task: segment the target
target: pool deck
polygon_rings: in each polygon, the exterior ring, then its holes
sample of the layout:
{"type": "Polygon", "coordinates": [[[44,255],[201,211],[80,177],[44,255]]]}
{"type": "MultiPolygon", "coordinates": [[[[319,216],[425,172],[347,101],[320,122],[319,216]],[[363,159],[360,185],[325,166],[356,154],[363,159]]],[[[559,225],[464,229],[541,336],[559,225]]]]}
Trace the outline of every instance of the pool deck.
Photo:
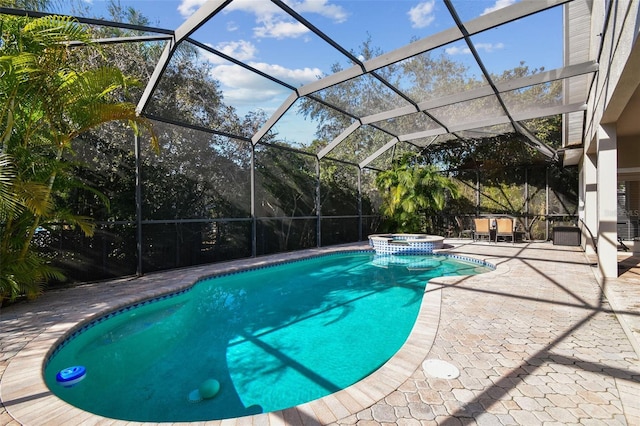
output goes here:
{"type": "MultiPolygon", "coordinates": [[[[335,394],[288,410],[236,419],[194,423],[212,425],[417,425],[599,425],[640,425],[640,258],[622,254],[619,260],[621,276],[600,286],[592,260],[579,247],[555,246],[550,243],[498,243],[446,240],[445,251],[484,260],[496,265],[496,271],[469,277],[448,277],[432,280],[426,289],[418,321],[404,347],[385,365],[366,379],[335,394]],[[449,371],[430,368],[425,360],[439,360],[459,370],[459,376],[440,377],[449,371]]],[[[368,248],[366,243],[290,253],[145,275],[139,278],[115,280],[48,292],[35,301],[16,304],[0,310],[0,425],[134,425],[139,423],[102,418],[67,405],[48,391],[41,376],[42,364],[53,344],[82,321],[137,300],[186,287],[200,277],[337,250],[368,248]]]]}

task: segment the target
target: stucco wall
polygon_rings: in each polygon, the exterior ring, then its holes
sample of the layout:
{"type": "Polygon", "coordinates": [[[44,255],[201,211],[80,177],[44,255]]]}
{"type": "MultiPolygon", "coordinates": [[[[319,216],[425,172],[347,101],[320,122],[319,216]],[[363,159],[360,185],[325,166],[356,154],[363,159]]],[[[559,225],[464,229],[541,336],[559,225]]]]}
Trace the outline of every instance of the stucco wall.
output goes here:
{"type": "MultiPolygon", "coordinates": [[[[640,168],[640,136],[628,136],[624,137],[618,137],[618,168],[620,169],[640,168]]],[[[640,169],[637,171],[640,172],[640,169]]]]}

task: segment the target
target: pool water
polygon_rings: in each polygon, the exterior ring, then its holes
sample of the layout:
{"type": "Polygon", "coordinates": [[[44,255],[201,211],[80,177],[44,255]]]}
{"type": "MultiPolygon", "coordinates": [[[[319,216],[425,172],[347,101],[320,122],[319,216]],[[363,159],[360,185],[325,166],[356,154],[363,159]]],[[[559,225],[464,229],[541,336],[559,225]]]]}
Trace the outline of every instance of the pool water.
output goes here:
{"type": "Polygon", "coordinates": [[[204,280],[198,283],[189,291],[120,313],[93,325],[58,348],[49,360],[44,372],[47,385],[60,398],[84,410],[107,417],[134,421],[173,422],[224,419],[284,409],[336,392],[362,379],[380,367],[399,350],[409,335],[417,316],[427,280],[437,276],[475,274],[490,270],[480,264],[455,260],[439,255],[376,257],[368,252],[351,252],[325,256],[204,280]],[[60,370],[77,365],[86,367],[86,378],[71,388],[66,388],[56,383],[56,375],[60,370]],[[220,382],[220,390],[215,397],[194,403],[188,396],[209,378],[220,382]]]}

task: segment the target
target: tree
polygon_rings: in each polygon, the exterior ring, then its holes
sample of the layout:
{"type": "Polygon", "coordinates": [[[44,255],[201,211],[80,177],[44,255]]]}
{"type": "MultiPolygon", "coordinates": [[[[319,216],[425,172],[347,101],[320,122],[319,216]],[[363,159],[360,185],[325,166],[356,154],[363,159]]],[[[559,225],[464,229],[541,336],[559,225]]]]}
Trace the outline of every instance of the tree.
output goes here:
{"type": "Polygon", "coordinates": [[[420,163],[420,158],[415,156],[404,156],[390,169],[379,173],[376,179],[376,184],[382,195],[383,200],[382,211],[394,231],[403,232],[433,232],[434,226],[433,216],[442,211],[448,197],[457,197],[457,187],[454,182],[441,174],[437,168],[432,165],[425,165],[420,163]]]}
{"type": "MultiPolygon", "coordinates": [[[[153,130],[147,120],[137,116],[134,104],[114,101],[116,93],[137,83],[112,66],[81,70],[72,66],[72,42],[84,43],[83,49],[98,50],[91,42],[91,35],[82,25],[67,17],[50,16],[37,19],[3,16],[0,50],[0,140],[2,144],[4,189],[2,199],[0,217],[2,267],[0,271],[0,301],[6,298],[12,299],[22,294],[35,297],[47,280],[52,278],[63,279],[62,272],[50,266],[48,260],[39,253],[34,238],[36,234],[58,224],[78,227],[88,236],[94,231],[92,218],[73,214],[65,199],[70,188],[84,185],[73,176],[72,162],[66,158],[71,152],[72,141],[88,131],[112,120],[124,121],[153,130]]],[[[151,131],[151,143],[157,146],[155,135],[151,131]]]]}
{"type": "MultiPolygon", "coordinates": [[[[172,223],[150,223],[143,225],[143,267],[145,271],[197,264],[246,256],[249,249],[251,195],[250,191],[251,143],[247,140],[268,119],[262,111],[251,112],[240,118],[235,109],[226,104],[219,83],[212,76],[212,66],[205,51],[185,41],[176,50],[143,114],[152,120],[161,145],[160,155],[156,155],[143,147],[141,155],[142,218],[172,223]],[[175,122],[191,124],[204,131],[185,126],[167,124],[175,122]],[[242,137],[236,138],[204,130],[204,128],[242,137]],[[230,218],[240,218],[244,221],[225,221],[230,218]]],[[[137,253],[131,242],[135,240],[135,161],[131,131],[116,123],[110,123],[84,136],[73,148],[85,165],[77,170],[84,181],[91,182],[110,199],[110,211],[105,210],[92,192],[78,191],[77,213],[97,212],[98,228],[95,240],[89,240],[76,233],[66,232],[61,238],[61,244],[73,247],[75,241],[91,246],[94,250],[78,259],[73,253],[73,278],[86,279],[83,271],[88,270],[97,275],[91,279],[112,277],[119,272],[115,267],[103,268],[104,264],[126,264],[129,270],[136,267],[137,253]]],[[[112,65],[145,83],[151,76],[166,42],[143,41],[102,45],[100,55],[90,52],[76,56],[78,66],[85,64],[96,66],[112,65]]],[[[108,5],[109,16],[100,18],[121,22],[148,25],[148,20],[134,9],[121,7],[115,0],[108,5]]],[[[97,26],[92,30],[95,38],[132,37],[139,35],[138,31],[97,26]]],[[[121,100],[137,103],[143,91],[137,86],[126,92],[120,92],[121,100]]],[[[55,261],[69,263],[59,255],[55,261]]]]}

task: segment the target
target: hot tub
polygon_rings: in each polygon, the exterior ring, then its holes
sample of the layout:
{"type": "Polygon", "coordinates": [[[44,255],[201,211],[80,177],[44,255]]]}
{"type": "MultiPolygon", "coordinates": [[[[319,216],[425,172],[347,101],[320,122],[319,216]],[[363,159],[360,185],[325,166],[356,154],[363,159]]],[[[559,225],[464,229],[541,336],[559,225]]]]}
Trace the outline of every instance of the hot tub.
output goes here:
{"type": "Polygon", "coordinates": [[[378,255],[416,254],[432,253],[435,250],[443,248],[444,237],[424,234],[375,234],[369,236],[369,243],[375,250],[378,255]]]}

